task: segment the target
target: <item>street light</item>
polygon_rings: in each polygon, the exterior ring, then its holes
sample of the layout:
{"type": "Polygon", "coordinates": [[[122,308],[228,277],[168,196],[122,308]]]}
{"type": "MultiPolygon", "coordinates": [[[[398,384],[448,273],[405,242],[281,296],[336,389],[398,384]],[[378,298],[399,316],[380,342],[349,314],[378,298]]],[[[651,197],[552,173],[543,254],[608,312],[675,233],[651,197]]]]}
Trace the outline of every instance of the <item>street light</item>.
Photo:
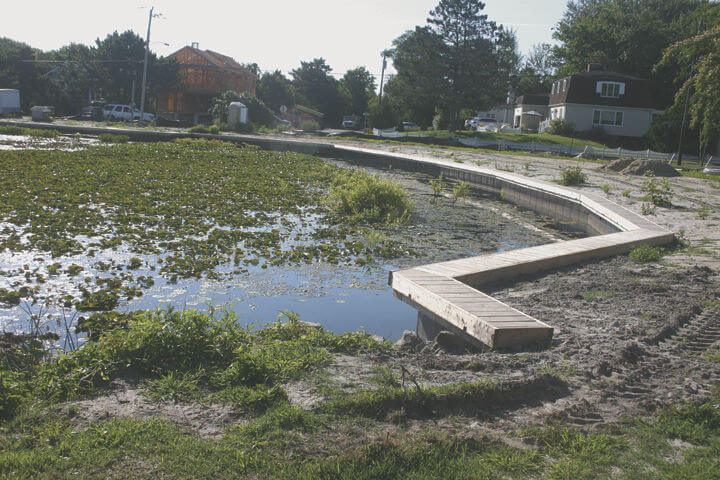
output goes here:
{"type": "Polygon", "coordinates": [[[154,8],[155,7],[151,7],[149,15],[148,28],[146,41],[146,45],[144,61],[143,74],[141,96],[141,104],[139,124],[142,125],[144,121],[144,108],[146,93],[147,69],[150,43],[150,39],[151,23],[153,18],[161,16],[161,14],[153,14],[154,8]]]}

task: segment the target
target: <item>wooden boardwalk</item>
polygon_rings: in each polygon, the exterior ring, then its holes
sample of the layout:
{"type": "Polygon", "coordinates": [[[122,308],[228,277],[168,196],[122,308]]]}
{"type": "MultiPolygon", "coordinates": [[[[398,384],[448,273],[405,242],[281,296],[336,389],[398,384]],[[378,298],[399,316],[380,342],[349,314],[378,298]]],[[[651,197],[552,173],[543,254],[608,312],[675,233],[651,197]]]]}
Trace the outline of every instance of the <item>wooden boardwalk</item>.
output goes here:
{"type": "Polygon", "coordinates": [[[419,311],[419,325],[422,318],[435,322],[442,328],[461,334],[469,343],[497,348],[521,347],[540,342],[549,342],[553,335],[553,327],[499,301],[478,290],[484,286],[518,277],[540,273],[591,260],[626,253],[641,244],[660,245],[673,242],[674,234],[605,198],[515,174],[472,165],[454,165],[442,160],[409,155],[393,154],[358,148],[335,146],[340,151],[376,157],[385,161],[435,167],[451,178],[472,178],[465,175],[474,175],[486,182],[488,178],[507,184],[518,198],[524,197],[525,205],[564,221],[570,216],[587,223],[587,231],[609,232],[584,238],[510,251],[419,266],[390,273],[389,282],[396,296],[419,311]]]}

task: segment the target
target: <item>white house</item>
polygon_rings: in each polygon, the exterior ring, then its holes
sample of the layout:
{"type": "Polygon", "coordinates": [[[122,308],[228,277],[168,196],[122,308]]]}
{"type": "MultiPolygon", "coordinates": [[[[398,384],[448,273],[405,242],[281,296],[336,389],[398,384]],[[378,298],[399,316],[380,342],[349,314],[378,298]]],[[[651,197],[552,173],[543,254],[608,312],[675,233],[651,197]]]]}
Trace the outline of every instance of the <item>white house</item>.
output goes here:
{"type": "Polygon", "coordinates": [[[529,130],[536,130],[540,121],[545,119],[548,114],[548,110],[549,94],[525,94],[520,96],[516,99],[513,117],[513,127],[517,128],[521,128],[529,130]]]}
{"type": "Polygon", "coordinates": [[[550,111],[549,120],[558,119],[566,119],[576,131],[589,130],[594,127],[602,127],[609,135],[640,137],[647,132],[654,116],[660,114],[661,110],[656,109],[646,80],[614,72],[606,71],[600,64],[590,63],[586,72],[559,79],[553,83],[549,104],[550,111]]]}

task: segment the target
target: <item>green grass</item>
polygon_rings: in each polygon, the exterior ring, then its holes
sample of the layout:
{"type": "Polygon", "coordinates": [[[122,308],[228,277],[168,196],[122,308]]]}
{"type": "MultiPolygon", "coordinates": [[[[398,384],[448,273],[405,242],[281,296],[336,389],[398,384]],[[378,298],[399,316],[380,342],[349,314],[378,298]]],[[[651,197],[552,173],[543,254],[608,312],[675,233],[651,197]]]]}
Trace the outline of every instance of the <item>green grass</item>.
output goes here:
{"type": "Polygon", "coordinates": [[[639,263],[645,263],[656,262],[660,260],[666,253],[663,248],[643,244],[635,248],[629,253],[629,257],[633,260],[639,263]]]}
{"type": "Polygon", "coordinates": [[[103,143],[126,143],[130,141],[130,137],[126,135],[118,134],[106,133],[102,133],[98,135],[98,139],[103,143]]]}
{"type": "Polygon", "coordinates": [[[681,170],[680,172],[682,176],[707,180],[714,182],[720,182],[720,175],[712,174],[708,174],[703,172],[699,170],[681,170]]]}
{"type": "Polygon", "coordinates": [[[28,136],[40,138],[54,138],[60,136],[60,131],[53,129],[37,129],[13,126],[0,126],[0,134],[7,135],[19,135],[28,136]]]}

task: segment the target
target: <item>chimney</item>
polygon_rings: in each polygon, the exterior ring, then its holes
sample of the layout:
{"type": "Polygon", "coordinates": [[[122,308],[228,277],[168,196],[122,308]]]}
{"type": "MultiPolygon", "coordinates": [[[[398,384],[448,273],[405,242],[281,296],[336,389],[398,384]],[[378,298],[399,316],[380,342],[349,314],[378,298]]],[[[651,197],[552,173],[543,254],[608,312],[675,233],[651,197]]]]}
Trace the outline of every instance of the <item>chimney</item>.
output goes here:
{"type": "Polygon", "coordinates": [[[595,71],[601,71],[603,70],[603,66],[599,63],[589,63],[587,69],[588,72],[595,71]]]}
{"type": "Polygon", "coordinates": [[[192,42],[191,44],[191,48],[198,49],[199,49],[199,43],[197,42],[192,42]]]}

